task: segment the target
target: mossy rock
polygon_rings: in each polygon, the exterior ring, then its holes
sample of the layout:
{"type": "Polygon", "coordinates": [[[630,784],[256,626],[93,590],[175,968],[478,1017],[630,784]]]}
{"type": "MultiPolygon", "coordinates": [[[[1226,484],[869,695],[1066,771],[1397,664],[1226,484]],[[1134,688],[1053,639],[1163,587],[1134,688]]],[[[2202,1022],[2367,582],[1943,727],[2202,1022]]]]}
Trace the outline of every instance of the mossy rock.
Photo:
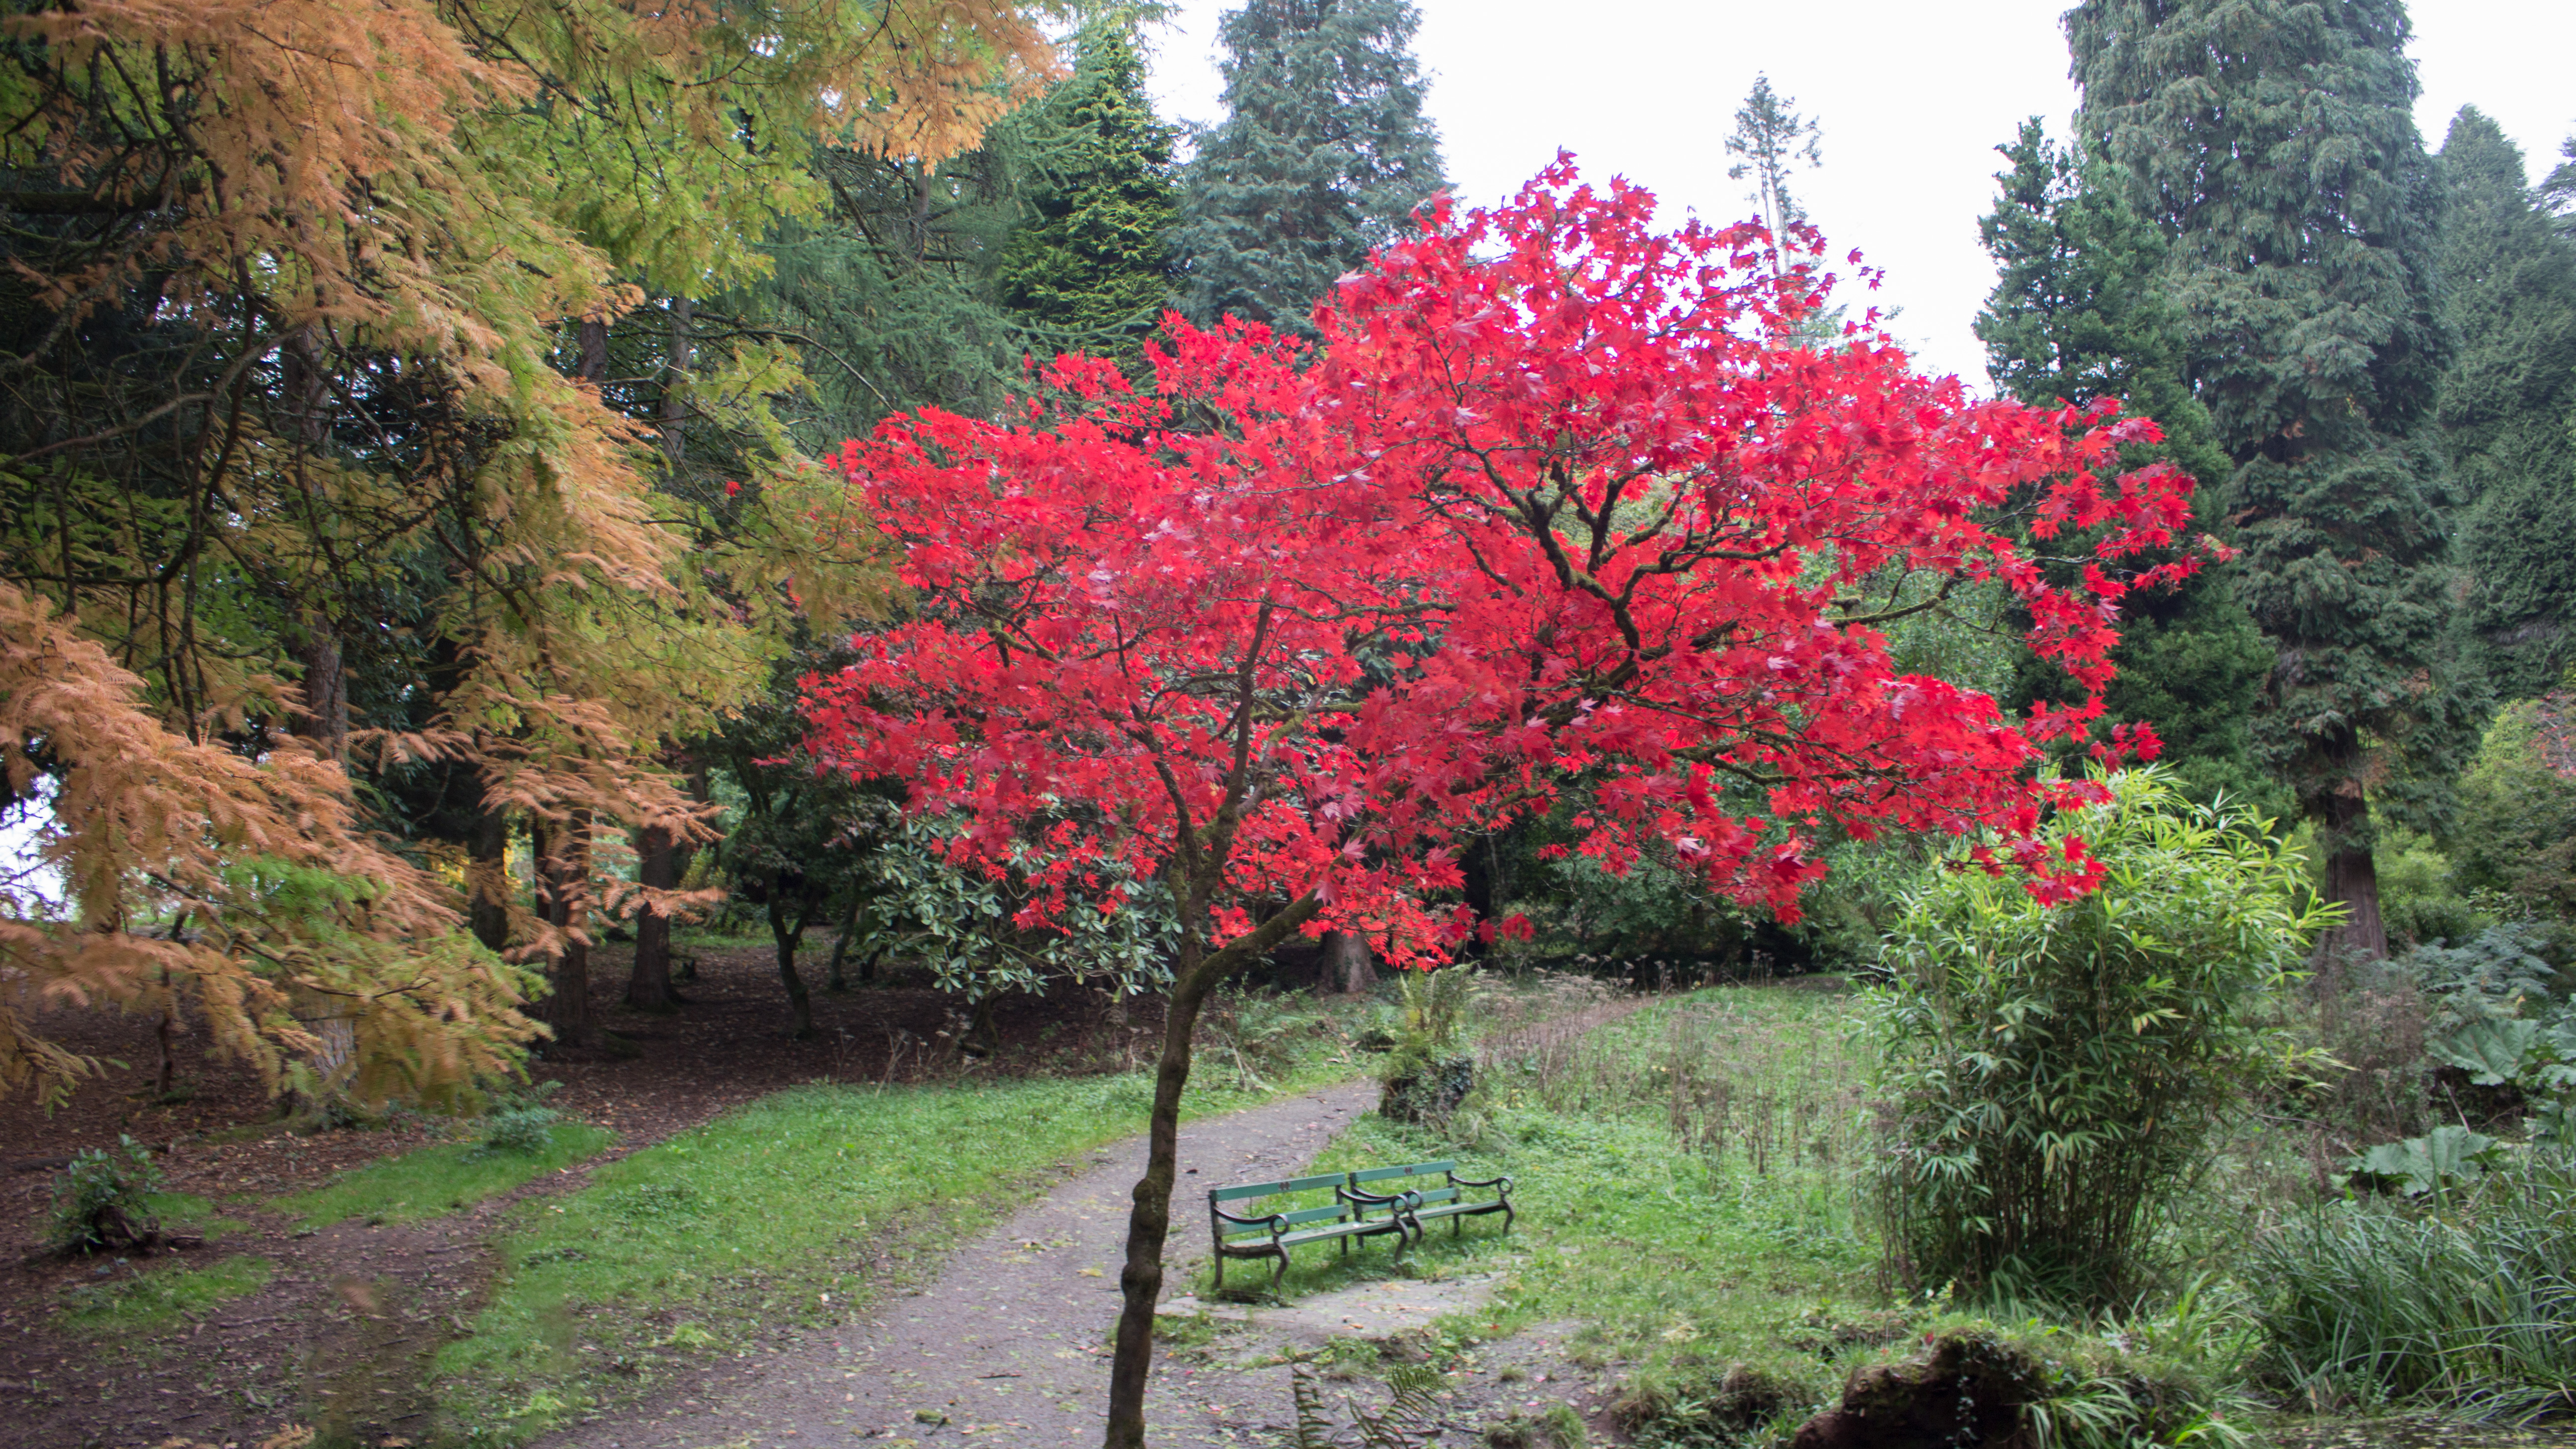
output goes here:
{"type": "Polygon", "coordinates": [[[2025,1424],[2024,1407],[2046,1395],[2048,1380],[2045,1368],[1987,1332],[1963,1329],[1938,1336],[1923,1359],[1863,1368],[1849,1377],[1839,1406],[1813,1417],[1798,1429],[1791,1449],[2025,1449],[2032,1442],[2025,1424]]]}

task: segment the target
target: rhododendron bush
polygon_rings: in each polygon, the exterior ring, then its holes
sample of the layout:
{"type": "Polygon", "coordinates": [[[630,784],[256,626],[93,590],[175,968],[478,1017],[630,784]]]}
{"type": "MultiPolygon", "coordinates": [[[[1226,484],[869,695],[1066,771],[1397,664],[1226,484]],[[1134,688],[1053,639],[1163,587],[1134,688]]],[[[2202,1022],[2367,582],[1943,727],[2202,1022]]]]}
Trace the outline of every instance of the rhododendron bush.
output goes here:
{"type": "Polygon", "coordinates": [[[900,556],[910,604],[897,625],[855,640],[860,662],[808,686],[815,751],[841,769],[909,781],[913,808],[964,822],[949,848],[959,862],[1002,862],[1019,840],[1044,839],[1053,874],[1024,913],[1031,925],[1100,904],[1110,869],[1165,879],[1182,922],[1146,1179],[1138,1186],[1113,1387],[1111,1443],[1142,1443],[1141,1401],[1190,1033],[1208,985],[1295,932],[1360,931],[1391,962],[1433,966],[1470,933],[1513,929],[1457,908],[1457,843],[1590,785],[1580,849],[1618,870],[1651,848],[1726,896],[1794,919],[1822,827],[1964,835],[2044,901],[2080,893],[2098,870],[2074,836],[2040,844],[2042,812],[2095,785],[2040,779],[2040,742],[2087,729],[2097,714],[2120,597],[2192,566],[2122,567],[2186,523],[2189,481],[2166,468],[2116,476],[2115,446],[2151,424],[1972,399],[1866,328],[1824,347],[1795,337],[1832,285],[1813,236],[1775,243],[1756,227],[1652,229],[1650,196],[1620,183],[1594,190],[1563,160],[1503,209],[1429,220],[1318,309],[1322,346],[1307,355],[1250,324],[1196,330],[1172,318],[1150,392],[1132,392],[1109,363],[1068,356],[1040,370],[1041,395],[1003,422],[924,413],[846,447],[839,464],[900,556]],[[2035,620],[2031,644],[2088,688],[2088,705],[2011,718],[1990,697],[1891,669],[1885,627],[1925,578],[2004,586],[2035,620]],[[2063,592],[1990,521],[2008,498],[2030,503],[2040,541],[2084,531],[2101,540],[2077,587],[2063,592]]]}

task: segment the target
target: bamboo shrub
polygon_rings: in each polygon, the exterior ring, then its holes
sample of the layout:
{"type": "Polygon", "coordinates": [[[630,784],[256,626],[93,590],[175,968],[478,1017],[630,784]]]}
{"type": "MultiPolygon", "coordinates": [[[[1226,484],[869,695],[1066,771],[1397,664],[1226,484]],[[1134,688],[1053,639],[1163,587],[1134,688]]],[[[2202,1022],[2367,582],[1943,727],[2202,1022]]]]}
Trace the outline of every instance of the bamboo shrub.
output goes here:
{"type": "Polygon", "coordinates": [[[2207,1159],[2214,1137],[2257,1087],[2294,1063],[2296,1048],[2270,1012],[2274,996],[2296,976],[2324,911],[2303,901],[2300,863],[2256,822],[2223,806],[2194,806],[2152,769],[2110,777],[2110,801],[2065,815],[2051,829],[2058,841],[2080,836],[2108,870],[2098,890],[2055,908],[2041,906],[2014,880],[1960,864],[1933,870],[1914,888],[1881,950],[1886,979],[1865,1008],[1876,1043],[1884,1141],[1871,1182],[1896,1276],[1920,1288],[2090,1306],[2123,1303],[2153,1283],[2152,1235],[2162,1213],[2207,1159]]]}

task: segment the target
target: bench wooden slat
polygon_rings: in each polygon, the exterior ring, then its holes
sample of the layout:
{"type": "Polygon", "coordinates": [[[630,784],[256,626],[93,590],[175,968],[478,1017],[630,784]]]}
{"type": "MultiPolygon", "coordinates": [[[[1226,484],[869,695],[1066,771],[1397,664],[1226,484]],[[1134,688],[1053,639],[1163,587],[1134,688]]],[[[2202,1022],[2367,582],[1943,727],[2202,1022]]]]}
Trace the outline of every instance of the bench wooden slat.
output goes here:
{"type": "Polygon", "coordinates": [[[1348,1180],[1345,1173],[1333,1173],[1272,1182],[1237,1185],[1209,1190],[1211,1202],[1226,1202],[1289,1193],[1327,1189],[1343,1185],[1348,1180]]]}
{"type": "MultiPolygon", "coordinates": [[[[1345,1210],[1340,1204],[1272,1214],[1271,1219],[1291,1225],[1340,1219],[1345,1216],[1345,1210]]],[[[1247,1226],[1229,1226],[1228,1237],[1250,1234],[1266,1235],[1270,1230],[1266,1222],[1247,1226]]]]}
{"type": "Polygon", "coordinates": [[[1455,1160],[1443,1160],[1416,1164],[1360,1170],[1351,1174],[1353,1183],[1367,1183],[1404,1177],[1446,1174],[1455,1168],[1455,1160]]]}

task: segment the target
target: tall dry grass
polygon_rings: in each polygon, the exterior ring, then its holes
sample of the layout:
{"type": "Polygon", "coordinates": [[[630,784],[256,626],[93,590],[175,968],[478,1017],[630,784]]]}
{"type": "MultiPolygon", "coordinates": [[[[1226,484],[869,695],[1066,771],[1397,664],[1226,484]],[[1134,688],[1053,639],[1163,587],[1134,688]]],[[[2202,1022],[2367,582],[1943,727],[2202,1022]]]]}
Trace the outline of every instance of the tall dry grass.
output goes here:
{"type": "Polygon", "coordinates": [[[1477,1051],[1479,1081],[1487,1103],[1502,1107],[1525,1104],[1567,1114],[1661,1112],[1676,1145],[1720,1169],[1766,1175],[1789,1167],[1849,1164],[1862,1148],[1863,1073],[1839,995],[1802,984],[1727,987],[1685,999],[1611,995],[1596,982],[1568,979],[1494,1002],[1477,1051]]]}

